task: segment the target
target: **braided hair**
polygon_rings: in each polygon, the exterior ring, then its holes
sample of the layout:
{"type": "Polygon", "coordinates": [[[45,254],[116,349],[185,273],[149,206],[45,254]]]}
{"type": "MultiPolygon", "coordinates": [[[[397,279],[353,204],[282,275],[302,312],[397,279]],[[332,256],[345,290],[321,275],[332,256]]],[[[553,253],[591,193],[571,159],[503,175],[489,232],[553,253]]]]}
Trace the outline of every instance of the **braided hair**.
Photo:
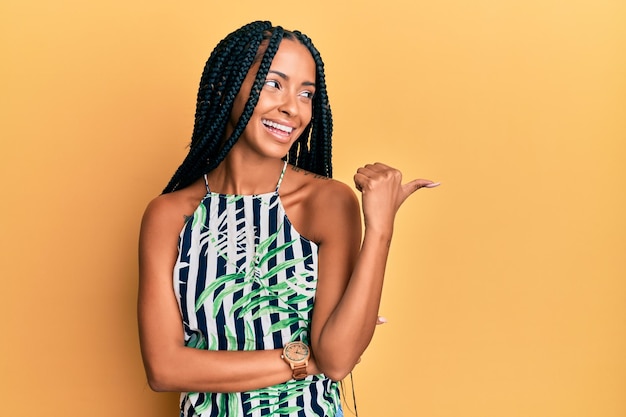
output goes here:
{"type": "Polygon", "coordinates": [[[243,132],[255,108],[272,61],[282,40],[286,39],[298,41],[310,51],[316,66],[316,91],[313,98],[311,122],[293,144],[285,158],[288,163],[323,176],[332,177],[331,149],[332,129],[332,115],[327,94],[323,62],[319,53],[309,38],[299,31],[288,31],[279,26],[274,27],[269,21],[256,21],[243,26],[225,37],[215,48],[206,62],[198,90],[194,127],[189,152],[163,191],[167,193],[186,187],[205,174],[217,167],[224,159],[243,132]],[[225,137],[227,124],[236,97],[251,66],[260,61],[260,65],[243,111],[235,127],[229,137],[225,137]]]}

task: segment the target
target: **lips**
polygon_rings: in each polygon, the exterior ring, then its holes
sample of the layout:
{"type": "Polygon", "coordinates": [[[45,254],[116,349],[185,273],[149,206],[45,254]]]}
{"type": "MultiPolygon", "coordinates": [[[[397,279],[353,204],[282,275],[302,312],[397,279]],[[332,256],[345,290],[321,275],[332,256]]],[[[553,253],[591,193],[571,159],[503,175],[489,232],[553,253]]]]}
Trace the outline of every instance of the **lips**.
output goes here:
{"type": "Polygon", "coordinates": [[[262,123],[271,131],[280,134],[284,135],[288,135],[292,133],[294,129],[293,127],[288,126],[267,120],[262,120],[262,123]]]}

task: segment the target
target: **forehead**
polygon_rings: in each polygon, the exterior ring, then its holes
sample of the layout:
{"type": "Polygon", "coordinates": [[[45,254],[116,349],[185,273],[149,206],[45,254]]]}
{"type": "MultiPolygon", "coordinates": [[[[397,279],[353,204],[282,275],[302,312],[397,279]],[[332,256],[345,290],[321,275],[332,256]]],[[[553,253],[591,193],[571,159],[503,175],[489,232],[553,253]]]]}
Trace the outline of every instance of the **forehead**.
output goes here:
{"type": "Polygon", "coordinates": [[[292,77],[301,77],[308,78],[315,82],[316,67],[315,62],[309,50],[300,42],[288,39],[283,39],[280,44],[278,49],[272,61],[271,66],[271,70],[277,70],[292,77]]]}

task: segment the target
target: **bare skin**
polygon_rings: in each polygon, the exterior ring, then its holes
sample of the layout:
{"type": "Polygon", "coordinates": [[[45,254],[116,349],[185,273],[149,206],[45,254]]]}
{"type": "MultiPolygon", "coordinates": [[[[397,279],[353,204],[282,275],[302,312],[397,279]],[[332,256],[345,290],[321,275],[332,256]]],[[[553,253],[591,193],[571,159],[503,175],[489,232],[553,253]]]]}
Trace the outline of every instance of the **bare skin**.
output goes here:
{"type": "MultiPolygon", "coordinates": [[[[310,334],[312,357],[307,368],[309,375],[322,373],[334,380],[341,380],[351,371],[371,341],[377,321],[386,264],[395,216],[402,203],[419,188],[437,185],[428,180],[416,180],[403,184],[400,171],[377,162],[360,168],[354,176],[355,187],[361,192],[365,231],[361,230],[361,211],[357,197],[348,185],[289,166],[279,192],[281,201],[292,224],[305,237],[319,245],[318,281],[310,334]]],[[[150,386],[158,391],[239,392],[271,386],[292,379],[291,369],[281,358],[281,350],[251,351],[210,351],[185,347],[181,318],[172,284],[172,273],[177,256],[178,237],[186,218],[192,214],[207,192],[202,178],[187,188],[157,197],[148,205],[142,222],[139,247],[140,273],[138,312],[142,353],[150,386]]],[[[212,191],[231,194],[258,194],[273,191],[283,164],[281,158],[310,120],[311,108],[306,95],[315,76],[313,59],[303,46],[293,41],[283,41],[271,67],[288,78],[279,76],[280,90],[272,82],[265,87],[248,127],[226,158],[208,177],[212,191]],[[290,126],[295,130],[289,135],[274,131],[262,123],[266,120],[290,126]]]]}

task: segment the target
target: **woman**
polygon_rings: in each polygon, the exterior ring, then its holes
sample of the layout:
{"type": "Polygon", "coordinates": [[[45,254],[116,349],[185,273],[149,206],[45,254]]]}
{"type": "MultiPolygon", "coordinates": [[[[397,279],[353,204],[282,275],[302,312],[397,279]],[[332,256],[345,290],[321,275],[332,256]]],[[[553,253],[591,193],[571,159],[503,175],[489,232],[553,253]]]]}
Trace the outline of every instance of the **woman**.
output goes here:
{"type": "Polygon", "coordinates": [[[140,238],[140,279],[138,309],[142,353],[150,387],[157,391],[181,391],[181,416],[342,416],[337,383],[354,368],[374,334],[395,213],[403,201],[418,188],[438,185],[429,180],[415,180],[402,185],[400,171],[378,163],[359,168],[353,179],[361,192],[366,232],[362,239],[359,203],[349,186],[330,179],[332,119],[326,91],[322,59],[308,37],[297,31],[291,32],[264,22],[253,22],[231,33],[217,45],[206,64],[199,88],[194,130],[189,153],[162,194],[149,203],[142,222],[140,238]]]}

